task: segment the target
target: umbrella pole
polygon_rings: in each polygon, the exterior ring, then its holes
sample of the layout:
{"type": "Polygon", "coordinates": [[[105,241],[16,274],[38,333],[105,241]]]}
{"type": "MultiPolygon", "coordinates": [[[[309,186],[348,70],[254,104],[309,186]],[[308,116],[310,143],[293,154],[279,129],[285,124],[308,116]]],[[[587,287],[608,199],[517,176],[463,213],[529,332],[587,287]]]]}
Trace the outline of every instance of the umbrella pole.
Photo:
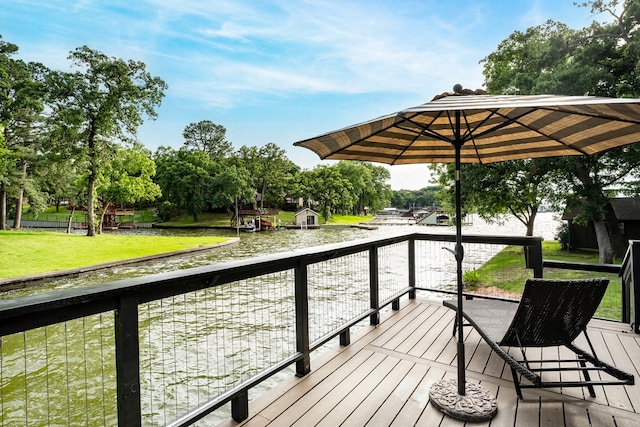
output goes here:
{"type": "Polygon", "coordinates": [[[455,111],[456,123],[456,140],[452,143],[455,150],[455,193],[456,215],[456,242],[454,254],[456,259],[457,269],[457,309],[456,313],[457,327],[457,380],[443,379],[433,384],[429,392],[429,399],[433,405],[444,413],[454,418],[466,421],[484,421],[493,418],[497,413],[497,403],[495,398],[482,386],[472,383],[467,384],[465,377],[465,356],[463,326],[463,296],[462,263],[464,256],[464,251],[462,243],[461,192],[461,149],[464,142],[460,139],[460,111],[455,111]]]}
{"type": "Polygon", "coordinates": [[[458,384],[458,394],[462,396],[466,395],[465,362],[465,355],[462,308],[463,308],[463,293],[462,264],[464,256],[464,251],[461,234],[462,234],[461,201],[460,160],[461,142],[454,143],[455,155],[455,178],[456,230],[456,236],[455,255],[457,267],[457,306],[458,308],[456,312],[458,329],[457,336],[457,362],[458,384]]]}

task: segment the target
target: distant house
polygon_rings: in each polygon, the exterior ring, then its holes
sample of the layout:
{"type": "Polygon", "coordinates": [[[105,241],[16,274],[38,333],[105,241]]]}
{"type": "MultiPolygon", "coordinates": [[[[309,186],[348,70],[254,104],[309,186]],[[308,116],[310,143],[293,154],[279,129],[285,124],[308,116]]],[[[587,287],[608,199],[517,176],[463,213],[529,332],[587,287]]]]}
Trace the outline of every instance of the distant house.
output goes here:
{"type": "Polygon", "coordinates": [[[319,219],[319,214],[309,208],[303,208],[295,213],[295,221],[296,225],[303,227],[310,226],[315,226],[319,224],[318,217],[319,219]]]}
{"type": "MultiPolygon", "coordinates": [[[[612,207],[620,225],[622,235],[625,240],[640,240],[640,197],[634,197],[632,198],[615,198],[610,200],[612,207]]],[[[568,221],[569,235],[569,247],[577,249],[598,249],[593,221],[591,221],[585,226],[574,224],[573,219],[583,212],[580,210],[565,210],[561,219],[568,221]]]]}

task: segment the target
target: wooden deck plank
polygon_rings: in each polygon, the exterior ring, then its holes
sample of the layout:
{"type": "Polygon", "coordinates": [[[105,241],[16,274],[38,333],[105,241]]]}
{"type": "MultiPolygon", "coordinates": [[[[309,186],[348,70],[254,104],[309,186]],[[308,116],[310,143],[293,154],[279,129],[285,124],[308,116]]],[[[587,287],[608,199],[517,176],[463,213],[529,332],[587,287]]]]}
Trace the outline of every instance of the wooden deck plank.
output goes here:
{"type": "Polygon", "coordinates": [[[468,334],[465,343],[466,348],[465,351],[467,360],[466,369],[474,372],[483,373],[491,353],[490,347],[488,346],[477,332],[474,330],[468,334]]]}
{"type": "Polygon", "coordinates": [[[396,351],[404,352],[411,355],[420,356],[432,345],[432,340],[428,339],[431,334],[426,334],[423,332],[437,327],[441,322],[442,318],[445,314],[445,310],[442,310],[443,307],[439,307],[435,306],[429,317],[420,328],[415,330],[412,334],[412,340],[406,340],[402,345],[397,347],[396,351]]]}
{"type": "MultiPolygon", "coordinates": [[[[636,369],[636,366],[631,359],[622,344],[620,335],[616,334],[603,334],[604,340],[610,354],[615,355],[616,366],[625,371],[634,374],[638,379],[638,373],[636,369]]],[[[625,386],[624,389],[627,397],[632,408],[636,410],[640,409],[640,392],[637,391],[637,387],[633,387],[625,386]]]]}
{"type": "MultiPolygon", "coordinates": [[[[602,387],[602,392],[606,398],[607,405],[627,410],[633,410],[633,407],[626,392],[623,387],[602,387]]],[[[615,358],[619,357],[619,355],[614,356],[611,351],[606,342],[605,334],[601,331],[589,333],[590,338],[598,356],[603,360],[614,365],[617,365],[615,358]]],[[[605,379],[609,378],[603,374],[601,378],[605,379]]],[[[599,397],[600,394],[596,391],[599,397]]]]}
{"type": "Polygon", "coordinates": [[[404,353],[408,352],[424,335],[424,331],[428,330],[437,322],[437,318],[433,319],[433,315],[437,312],[437,307],[432,306],[428,309],[423,311],[420,316],[415,319],[415,321],[408,323],[403,329],[403,330],[390,340],[385,343],[383,347],[404,353]]]}
{"type": "MultiPolygon", "coordinates": [[[[405,302],[401,311],[387,313],[379,325],[360,328],[352,337],[352,343],[345,347],[335,346],[317,358],[312,359],[312,372],[301,378],[287,378],[270,392],[250,403],[250,419],[241,424],[247,426],[313,425],[376,426],[438,425],[442,427],[461,426],[466,424],[443,414],[429,403],[428,396],[430,386],[441,378],[456,378],[455,361],[456,343],[451,334],[455,313],[436,302],[418,300],[405,302]]],[[[576,425],[640,427],[639,386],[625,386],[597,387],[598,398],[592,399],[579,388],[549,389],[524,389],[524,400],[517,399],[510,372],[503,360],[496,356],[474,330],[465,330],[468,367],[467,381],[480,383],[497,397],[498,415],[490,422],[474,423],[473,427],[531,426],[546,425],[572,426],[576,425]]],[[[640,336],[625,332],[623,327],[604,322],[593,322],[589,333],[599,354],[604,360],[611,360],[614,353],[621,368],[637,375],[640,364],[640,336]]],[[[528,351],[528,358],[536,359],[543,355],[557,358],[566,355],[566,351],[551,348],[528,351]]],[[[222,426],[238,426],[233,421],[227,420],[222,426]]],[[[518,348],[508,350],[519,358],[518,348]]],[[[562,373],[563,380],[569,374],[562,373]]]]}
{"type": "MultiPolygon", "coordinates": [[[[316,388],[309,393],[309,398],[314,400],[314,405],[301,417],[295,423],[287,423],[287,425],[297,426],[318,425],[327,425],[331,426],[339,424],[328,424],[321,422],[326,418],[332,419],[337,418],[345,418],[353,409],[345,414],[338,413],[346,410],[346,404],[352,406],[359,403],[356,401],[352,401],[348,396],[355,394],[355,390],[369,377],[370,381],[367,385],[370,389],[372,386],[371,382],[374,378],[370,375],[374,370],[383,375],[385,375],[394,367],[384,363],[385,359],[392,359],[380,353],[373,353],[366,361],[350,372],[345,378],[341,378],[339,383],[326,392],[323,390],[318,390],[321,396],[316,397],[316,388]],[[380,372],[377,368],[381,368],[380,372]]],[[[398,360],[394,360],[391,364],[395,365],[398,360]]]]}
{"type": "MultiPolygon", "coordinates": [[[[384,379],[380,384],[371,391],[367,393],[366,397],[361,403],[344,421],[344,425],[364,425],[371,420],[375,418],[376,413],[388,397],[390,393],[394,393],[402,382],[407,376],[415,365],[411,361],[401,360],[384,379]]],[[[425,374],[427,369],[425,366],[424,370],[425,374]]]]}
{"type": "Polygon", "coordinates": [[[592,426],[605,427],[616,427],[616,423],[613,417],[609,414],[593,410],[589,412],[589,416],[592,426]]]}
{"type": "MultiPolygon", "coordinates": [[[[334,427],[342,424],[356,408],[362,405],[367,396],[383,382],[387,376],[399,363],[400,359],[387,356],[376,366],[375,366],[363,380],[350,390],[348,394],[342,396],[337,386],[331,393],[331,398],[336,398],[335,394],[341,400],[327,413],[326,411],[329,405],[324,403],[322,399],[314,408],[321,407],[324,412],[321,421],[316,425],[321,426],[334,427]]],[[[298,424],[310,421],[306,413],[298,424]]],[[[356,382],[352,374],[347,382],[356,382]]],[[[366,409],[378,409],[370,406],[366,409]]]]}
{"type": "Polygon", "coordinates": [[[504,378],[511,381],[511,374],[509,368],[505,369],[506,365],[506,362],[494,352],[490,351],[490,347],[485,344],[486,348],[489,349],[490,353],[487,363],[483,372],[485,375],[492,376],[498,378],[504,378]],[[502,373],[507,372],[507,377],[502,373]]]}
{"type": "Polygon", "coordinates": [[[429,371],[427,366],[414,364],[407,374],[397,386],[393,388],[387,398],[365,425],[370,427],[377,426],[382,427],[391,425],[405,403],[409,400],[416,389],[426,376],[429,371]]]}
{"type": "Polygon", "coordinates": [[[635,418],[631,418],[621,417],[617,416],[619,417],[615,417],[615,423],[616,427],[640,427],[640,419],[638,419],[637,415],[635,418]]]}
{"type": "Polygon", "coordinates": [[[409,328],[409,325],[416,322],[416,318],[428,317],[428,312],[435,310],[434,306],[426,307],[422,305],[418,305],[411,311],[411,315],[405,316],[395,322],[395,323],[388,331],[389,333],[380,336],[371,342],[371,344],[382,347],[394,348],[401,343],[404,338],[408,335],[413,328],[409,328]]]}
{"type": "MultiPolygon", "coordinates": [[[[580,399],[584,399],[585,397],[589,396],[588,390],[583,387],[564,387],[560,389],[563,394],[575,397],[580,399]]],[[[576,371],[568,371],[560,373],[560,379],[563,381],[580,381],[585,380],[583,376],[580,372],[576,371]]],[[[559,356],[561,359],[568,360],[577,359],[576,355],[572,351],[567,348],[563,346],[558,348],[559,352],[559,356]]]]}
{"type": "Polygon", "coordinates": [[[453,338],[452,331],[454,316],[455,313],[451,310],[445,309],[447,313],[441,318],[442,322],[438,326],[433,328],[430,335],[434,336],[432,344],[429,347],[420,357],[430,360],[434,360],[448,347],[450,342],[456,342],[453,338]]]}
{"type": "MultiPolygon", "coordinates": [[[[352,370],[356,368],[373,354],[372,352],[361,350],[352,357],[346,360],[334,370],[332,364],[321,371],[330,372],[328,376],[318,375],[308,374],[303,378],[298,387],[293,388],[288,392],[277,402],[271,405],[261,412],[262,416],[270,420],[274,420],[280,418],[290,420],[290,423],[294,422],[315,404],[315,398],[320,395],[330,392],[339,382],[342,377],[352,370]],[[310,395],[311,391],[315,391],[314,396],[310,395]]],[[[336,359],[336,363],[340,364],[340,359],[336,359]]]]}
{"type": "MultiPolygon", "coordinates": [[[[447,372],[438,368],[431,368],[422,379],[406,401],[400,406],[401,410],[394,419],[390,426],[403,427],[415,425],[423,413],[429,402],[429,390],[432,384],[443,378],[447,372]]],[[[444,419],[443,413],[435,413],[429,417],[434,424],[438,426],[439,422],[433,421],[444,419]]]]}
{"type": "MultiPolygon", "coordinates": [[[[505,387],[504,385],[497,388],[494,395],[496,399],[498,407],[498,411],[497,414],[490,424],[491,427],[513,427],[516,414],[514,409],[518,406],[518,398],[513,386],[505,387]]],[[[489,389],[490,384],[486,382],[482,384],[485,388],[489,389]]]]}
{"type": "Polygon", "coordinates": [[[517,400],[516,413],[514,427],[528,427],[541,425],[539,421],[540,399],[536,394],[523,390],[523,399],[517,400]]]}
{"type": "Polygon", "coordinates": [[[590,424],[589,416],[588,411],[584,408],[566,404],[563,408],[564,412],[564,423],[568,426],[589,426],[590,424]]]}
{"type": "MultiPolygon", "coordinates": [[[[373,356],[377,359],[373,362],[383,359],[384,355],[378,355],[367,350],[360,350],[363,357],[359,358],[355,357],[350,359],[342,366],[335,371],[321,382],[316,384],[302,396],[295,400],[295,404],[291,405],[275,418],[278,424],[290,426],[299,421],[302,417],[307,415],[312,416],[319,410],[316,406],[317,403],[329,394],[333,394],[334,389],[338,389],[338,393],[349,387],[350,383],[344,381],[352,372],[357,378],[360,374],[364,375],[368,368],[367,364],[373,356]]],[[[331,405],[331,402],[337,402],[330,397],[327,401],[327,405],[331,405]]],[[[332,406],[328,406],[327,410],[331,410],[332,406]]]]}
{"type": "Polygon", "coordinates": [[[555,426],[564,425],[564,418],[563,403],[555,401],[557,402],[546,402],[540,405],[540,426],[555,426]]]}

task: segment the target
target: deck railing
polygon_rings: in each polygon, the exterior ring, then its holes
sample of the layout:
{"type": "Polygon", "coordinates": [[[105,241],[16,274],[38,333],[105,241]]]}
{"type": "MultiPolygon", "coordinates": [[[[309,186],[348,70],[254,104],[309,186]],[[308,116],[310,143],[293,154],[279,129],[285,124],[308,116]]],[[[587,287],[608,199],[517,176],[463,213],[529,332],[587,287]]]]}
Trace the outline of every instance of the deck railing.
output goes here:
{"type": "MultiPolygon", "coordinates": [[[[454,246],[455,238],[449,235],[409,234],[401,236],[345,243],[206,266],[8,300],[0,300],[1,425],[55,424],[123,426],[205,424],[212,414],[231,401],[231,416],[238,421],[248,417],[249,392],[267,390],[271,376],[292,366],[299,377],[312,370],[312,353],[338,335],[343,346],[349,344],[350,330],[364,320],[376,325],[387,306],[398,310],[400,297],[414,298],[417,290],[435,293],[455,291],[455,259],[441,248],[454,246]]],[[[543,270],[541,238],[478,236],[464,236],[465,269],[478,268],[507,245],[528,247],[530,272],[540,278],[543,270]]]]}

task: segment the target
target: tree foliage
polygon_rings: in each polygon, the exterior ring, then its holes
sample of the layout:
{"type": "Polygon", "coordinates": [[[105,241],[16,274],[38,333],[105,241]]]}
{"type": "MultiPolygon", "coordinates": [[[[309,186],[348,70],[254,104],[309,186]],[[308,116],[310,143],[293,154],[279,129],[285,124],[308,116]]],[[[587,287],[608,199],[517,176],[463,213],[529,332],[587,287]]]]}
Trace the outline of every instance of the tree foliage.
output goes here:
{"type": "MultiPolygon", "coordinates": [[[[613,1],[588,1],[580,6],[589,7],[594,14],[607,18],[606,22],[594,22],[588,27],[577,30],[571,29],[564,24],[551,21],[523,32],[515,31],[482,61],[486,87],[490,93],[533,95],[538,94],[591,95],[617,97],[640,96],[640,52],[639,37],[640,0],[613,1]]],[[[562,202],[582,210],[584,220],[594,220],[599,246],[601,262],[611,262],[614,255],[620,255],[625,245],[621,238],[618,225],[608,200],[610,189],[634,191],[628,186],[638,182],[638,162],[640,147],[636,144],[598,155],[555,159],[554,186],[563,190],[549,193],[558,204],[562,202]]]]}
{"type": "Polygon", "coordinates": [[[187,149],[195,151],[203,151],[213,159],[211,160],[218,161],[227,157],[233,153],[232,145],[226,138],[226,130],[224,126],[216,124],[209,120],[204,120],[199,122],[190,124],[186,126],[183,132],[183,136],[185,140],[184,144],[187,149]]]}
{"type": "MultiPolygon", "coordinates": [[[[96,186],[96,192],[101,203],[103,215],[110,205],[114,205],[149,201],[153,201],[161,196],[161,189],[153,180],[156,170],[155,162],[151,158],[151,153],[136,142],[131,148],[116,147],[113,157],[101,171],[96,186]]],[[[103,222],[101,217],[100,225],[103,222]]]]}
{"type": "Polygon", "coordinates": [[[47,83],[51,93],[49,101],[57,127],[56,132],[68,136],[60,141],[71,145],[70,150],[81,155],[79,164],[86,168],[88,227],[87,235],[92,236],[96,233],[94,216],[95,208],[96,184],[102,163],[114,152],[115,143],[129,141],[143,122],[144,114],[153,120],[156,116],[155,108],[159,106],[167,86],[159,77],[155,77],[146,71],[145,64],[137,61],[114,58],[84,46],[71,52],[69,58],[77,71],[73,72],[51,72],[47,83]]]}
{"type": "Polygon", "coordinates": [[[0,150],[0,229],[6,229],[7,209],[7,195],[12,196],[16,202],[14,222],[14,228],[20,228],[23,199],[26,191],[34,200],[40,196],[30,170],[33,162],[40,152],[42,125],[42,113],[44,106],[42,100],[45,88],[42,83],[42,76],[46,71],[44,67],[36,63],[27,63],[14,57],[19,50],[15,44],[4,42],[0,37],[0,128],[2,132],[2,144],[0,150]]]}

